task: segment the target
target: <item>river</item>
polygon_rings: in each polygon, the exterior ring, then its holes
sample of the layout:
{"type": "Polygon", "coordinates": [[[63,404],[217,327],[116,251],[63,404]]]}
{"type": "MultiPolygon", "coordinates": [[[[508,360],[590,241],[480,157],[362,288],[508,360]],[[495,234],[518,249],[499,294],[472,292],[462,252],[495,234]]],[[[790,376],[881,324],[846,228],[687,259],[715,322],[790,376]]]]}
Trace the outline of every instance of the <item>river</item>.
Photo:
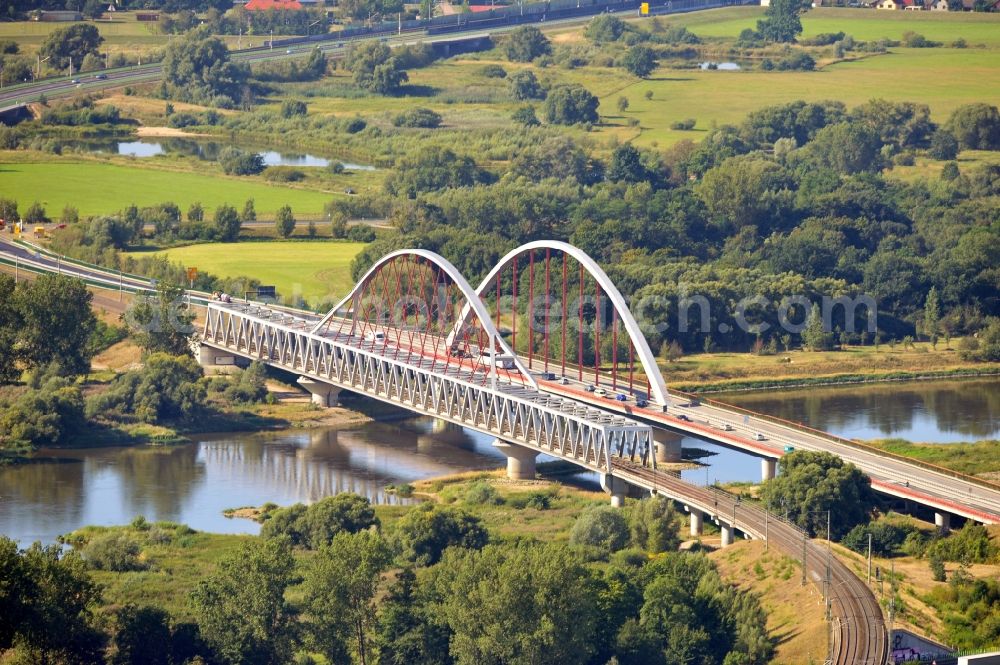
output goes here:
{"type": "MultiPolygon", "coordinates": [[[[148,519],[183,522],[198,530],[226,533],[256,533],[260,527],[249,520],[224,518],[224,509],[273,502],[284,506],[299,501],[309,502],[338,492],[353,491],[382,504],[406,501],[384,491],[385,486],[474,469],[500,468],[505,460],[491,445],[491,437],[423,417],[399,422],[369,424],[342,429],[323,428],[275,432],[208,435],[184,445],[161,447],[150,446],[38,451],[32,463],[0,468],[0,532],[26,545],[36,540],[48,543],[79,526],[124,524],[141,514],[148,519]]],[[[898,436],[914,440],[947,443],[1000,436],[1000,379],[874,385],[723,395],[720,399],[829,430],[842,436],[868,438],[898,436]]],[[[682,472],[683,477],[693,483],[759,480],[759,462],[749,455],[687,437],[682,441],[686,457],[697,458],[706,466],[682,472]]],[[[594,474],[581,474],[582,481],[596,485],[594,474]]]]}

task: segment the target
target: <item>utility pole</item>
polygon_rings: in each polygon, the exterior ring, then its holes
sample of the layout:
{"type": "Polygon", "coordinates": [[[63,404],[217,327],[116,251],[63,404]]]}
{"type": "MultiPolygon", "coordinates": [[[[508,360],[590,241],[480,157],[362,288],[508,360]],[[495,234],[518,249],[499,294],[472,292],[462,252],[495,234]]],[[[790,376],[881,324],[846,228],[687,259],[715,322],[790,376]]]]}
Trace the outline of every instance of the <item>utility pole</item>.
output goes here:
{"type": "Polygon", "coordinates": [[[803,532],[802,555],[802,574],[801,585],[805,586],[807,582],[807,536],[806,532],[803,532]]]}
{"type": "Polygon", "coordinates": [[[831,511],[828,509],[828,539],[828,553],[826,565],[825,585],[826,591],[826,611],[827,621],[831,620],[832,607],[831,596],[831,563],[832,555],[831,532],[831,511]]]}
{"type": "Polygon", "coordinates": [[[868,535],[868,550],[867,561],[868,565],[867,574],[867,582],[869,586],[871,584],[872,568],[872,535],[870,532],[868,535]]]}
{"type": "Polygon", "coordinates": [[[765,520],[764,524],[765,536],[765,552],[769,551],[768,550],[768,545],[769,541],[768,536],[768,512],[765,507],[765,520]]]}

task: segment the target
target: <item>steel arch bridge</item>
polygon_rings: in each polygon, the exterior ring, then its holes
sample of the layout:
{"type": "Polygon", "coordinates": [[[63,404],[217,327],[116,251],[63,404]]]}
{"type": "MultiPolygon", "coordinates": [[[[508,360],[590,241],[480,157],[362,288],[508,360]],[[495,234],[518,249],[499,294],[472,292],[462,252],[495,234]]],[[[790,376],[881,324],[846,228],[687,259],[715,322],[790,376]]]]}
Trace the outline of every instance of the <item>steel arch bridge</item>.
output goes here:
{"type": "MultiPolygon", "coordinates": [[[[540,390],[532,371],[537,359],[528,340],[529,361],[518,354],[516,332],[525,307],[515,298],[511,311],[496,311],[512,325],[502,331],[491,315],[486,301],[448,260],[430,251],[414,249],[394,251],[375,262],[346,297],[322,318],[260,304],[209,302],[201,340],[203,360],[210,360],[217,349],[300,374],[311,389],[352,391],[495,436],[502,441],[564,459],[604,474],[613,474],[613,458],[654,466],[652,428],[634,420],[540,390]]],[[[588,256],[564,243],[546,243],[545,249],[561,253],[564,269],[570,256],[580,261],[580,274],[594,275],[594,284],[578,290],[587,297],[614,304],[614,337],[620,320],[629,319],[625,331],[638,330],[613,284],[588,256]]],[[[600,334],[603,316],[593,307],[585,318],[583,302],[576,304],[582,326],[576,334],[578,344],[600,334]]],[[[509,264],[516,266],[518,255],[527,253],[532,271],[534,252],[544,246],[533,242],[508,255],[489,279],[500,285],[499,273],[509,264]]],[[[617,376],[621,363],[603,368],[599,362],[586,370],[600,385],[603,373],[617,376]]],[[[629,348],[641,348],[640,358],[653,360],[642,334],[628,341],[629,348]]],[[[510,281],[516,293],[518,274],[510,281]]],[[[591,357],[580,349],[577,358],[591,357]]]]}
{"type": "MultiPolygon", "coordinates": [[[[323,317],[257,303],[209,302],[201,342],[203,363],[218,351],[255,359],[300,375],[314,395],[345,389],[495,436],[511,461],[521,455],[549,454],[600,473],[613,498],[624,495],[625,484],[683,502],[692,515],[692,534],[706,517],[717,520],[724,537],[738,529],[754,537],[769,539],[788,555],[809,551],[807,571],[814,581],[821,580],[822,552],[799,532],[754,506],[741,506],[734,497],[684,483],[678,476],[657,471],[652,428],[620,414],[588,405],[555,389],[570,377],[598,395],[631,400],[637,406],[667,406],[669,396],[641,328],[610,279],[588,255],[564,242],[528,242],[504,256],[475,289],[445,258],[426,250],[399,250],[378,260],[345,298],[323,317]]],[[[886,662],[888,635],[876,598],[850,570],[838,563],[833,566],[832,614],[837,620],[828,661],[842,665],[886,662]]]]}

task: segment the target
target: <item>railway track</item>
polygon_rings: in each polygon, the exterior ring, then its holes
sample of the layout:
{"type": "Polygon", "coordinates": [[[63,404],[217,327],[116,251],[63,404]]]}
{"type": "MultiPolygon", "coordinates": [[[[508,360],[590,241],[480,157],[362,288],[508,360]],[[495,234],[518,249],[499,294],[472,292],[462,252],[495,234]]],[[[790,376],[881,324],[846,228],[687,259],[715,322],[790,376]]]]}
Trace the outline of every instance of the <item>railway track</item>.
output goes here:
{"type": "Polygon", "coordinates": [[[758,539],[765,539],[780,551],[800,562],[805,557],[805,579],[825,592],[829,586],[828,604],[831,635],[828,662],[837,665],[886,665],[889,655],[889,635],[880,605],[869,587],[821,544],[809,539],[801,528],[766,512],[759,506],[741,502],[735,497],[719,490],[693,485],[670,473],[653,470],[627,461],[615,459],[611,464],[614,475],[626,481],[657,492],[701,510],[708,516],[733,524],[739,530],[758,539]]]}

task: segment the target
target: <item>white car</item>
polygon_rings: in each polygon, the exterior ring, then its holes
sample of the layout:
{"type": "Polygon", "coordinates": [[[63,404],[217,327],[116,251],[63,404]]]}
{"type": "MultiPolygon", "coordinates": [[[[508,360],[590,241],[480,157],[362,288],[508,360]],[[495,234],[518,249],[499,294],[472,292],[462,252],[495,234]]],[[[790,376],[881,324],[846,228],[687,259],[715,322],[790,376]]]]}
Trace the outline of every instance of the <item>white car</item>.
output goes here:
{"type": "Polygon", "coordinates": [[[766,438],[762,433],[758,432],[757,432],[753,434],[753,439],[757,441],[762,441],[766,440],[766,438]]]}
{"type": "Polygon", "coordinates": [[[608,391],[606,389],[602,388],[596,388],[594,392],[595,395],[599,397],[604,397],[608,395],[608,391]]]}
{"type": "Polygon", "coordinates": [[[381,344],[386,342],[386,335],[382,332],[366,332],[365,335],[365,340],[371,342],[381,344]]]}

